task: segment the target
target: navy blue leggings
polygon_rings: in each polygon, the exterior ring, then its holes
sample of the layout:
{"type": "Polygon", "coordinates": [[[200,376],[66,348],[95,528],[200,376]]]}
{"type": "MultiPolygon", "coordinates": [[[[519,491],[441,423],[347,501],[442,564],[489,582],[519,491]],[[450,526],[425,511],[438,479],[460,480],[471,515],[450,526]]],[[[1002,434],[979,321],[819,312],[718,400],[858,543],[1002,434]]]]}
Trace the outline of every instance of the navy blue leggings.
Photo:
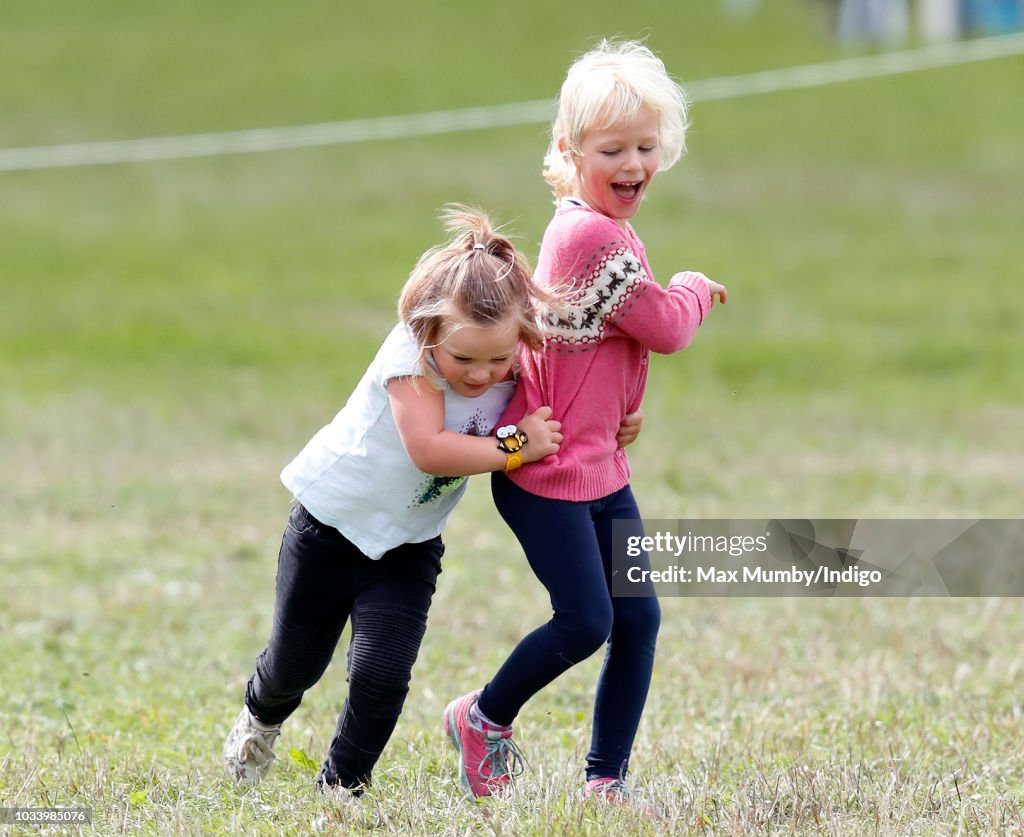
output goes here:
{"type": "MultiPolygon", "coordinates": [[[[523,705],[537,692],[575,664],[587,658],[607,642],[606,652],[596,691],[591,748],[587,758],[587,779],[624,775],[649,688],[661,611],[652,585],[645,596],[613,597],[611,592],[612,564],[612,520],[631,520],[640,533],[640,515],[629,486],[594,502],[576,502],[548,499],[524,491],[499,472],[492,476],[492,492],[497,509],[519,539],[533,572],[549,592],[553,613],[552,619],[523,638],[479,696],[479,710],[496,724],[511,724],[523,705]]],[[[650,569],[646,552],[632,561],[642,569],[650,569]]]]}

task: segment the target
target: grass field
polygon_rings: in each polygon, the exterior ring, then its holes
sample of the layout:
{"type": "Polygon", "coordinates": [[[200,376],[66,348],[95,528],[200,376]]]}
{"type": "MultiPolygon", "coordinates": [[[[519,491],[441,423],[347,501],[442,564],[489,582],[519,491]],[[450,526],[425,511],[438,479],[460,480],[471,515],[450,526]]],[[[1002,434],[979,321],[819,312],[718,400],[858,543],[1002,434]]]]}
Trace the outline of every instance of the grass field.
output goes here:
{"type": "MultiPolygon", "coordinates": [[[[577,800],[598,658],[578,666],[527,706],[517,726],[532,767],[512,801],[477,806],[460,798],[439,714],[452,695],[481,684],[523,633],[547,617],[542,594],[479,478],[451,522],[444,573],[406,710],[365,799],[349,806],[317,798],[311,784],[345,692],[342,655],[284,728],[276,769],[261,787],[242,791],[222,777],[219,751],[270,623],[275,552],[290,502],[277,472],[343,402],[392,322],[395,297],[417,255],[438,238],[437,209],[448,200],[482,204],[514,229],[532,258],[551,209],[540,171],[544,124],[435,137],[159,163],[0,173],[0,554],[5,584],[0,620],[0,806],[88,806],[97,833],[706,834],[1024,834],[1024,758],[1021,754],[1024,616],[1015,599],[666,599],[655,681],[632,761],[636,784],[666,809],[663,821],[583,805],[577,800]]],[[[688,156],[656,184],[636,223],[661,280],[687,266],[726,282],[731,296],[683,355],[654,360],[643,435],[630,452],[640,505],[649,518],[743,517],[1018,518],[1024,505],[1023,287],[1024,148],[1024,59],[1017,57],[880,79],[694,105],[688,156]]],[[[553,7],[530,0],[493,8],[460,2],[398,14],[385,3],[355,12],[331,3],[33,3],[11,0],[0,11],[0,147],[237,130],[553,98],[569,60],[603,34],[643,35],[684,81],[848,57],[829,37],[825,2],[775,0],[750,19],[728,19],[716,3],[604,2],[553,7]]]]}

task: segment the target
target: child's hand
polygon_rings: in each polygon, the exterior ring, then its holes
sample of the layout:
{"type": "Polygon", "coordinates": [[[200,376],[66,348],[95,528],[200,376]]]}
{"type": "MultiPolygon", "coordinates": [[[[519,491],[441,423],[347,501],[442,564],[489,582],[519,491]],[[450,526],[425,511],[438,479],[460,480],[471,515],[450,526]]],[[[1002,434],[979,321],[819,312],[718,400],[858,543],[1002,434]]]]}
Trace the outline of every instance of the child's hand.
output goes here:
{"type": "Polygon", "coordinates": [[[642,411],[638,409],[637,411],[626,415],[622,421],[616,436],[616,442],[619,448],[625,447],[635,441],[641,430],[643,422],[643,416],[642,411]]]}
{"type": "Polygon", "coordinates": [[[726,287],[705,277],[709,292],[712,299],[712,305],[716,301],[716,297],[721,304],[725,304],[727,300],[727,291],[726,287]]]}
{"type": "Polygon", "coordinates": [[[542,406],[532,413],[524,417],[518,424],[519,429],[526,434],[528,440],[522,449],[524,463],[537,461],[558,451],[563,438],[560,432],[560,422],[551,419],[552,409],[547,406],[542,406]]]}

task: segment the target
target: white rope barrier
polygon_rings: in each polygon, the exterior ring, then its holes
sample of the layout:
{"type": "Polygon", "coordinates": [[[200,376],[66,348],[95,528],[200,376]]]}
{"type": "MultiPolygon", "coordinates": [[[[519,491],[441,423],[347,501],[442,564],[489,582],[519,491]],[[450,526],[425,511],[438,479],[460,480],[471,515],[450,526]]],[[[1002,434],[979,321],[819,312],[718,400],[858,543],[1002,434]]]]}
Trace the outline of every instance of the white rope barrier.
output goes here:
{"type": "MultiPolygon", "coordinates": [[[[554,102],[548,99],[518,103],[326,123],[201,134],[0,149],[0,172],[139,162],[261,152],[379,140],[400,139],[547,122],[553,117],[554,102]]],[[[1024,54],[1024,32],[981,39],[934,45],[916,49],[695,81],[685,85],[690,99],[698,103],[800,89],[939,68],[1024,54]]]]}

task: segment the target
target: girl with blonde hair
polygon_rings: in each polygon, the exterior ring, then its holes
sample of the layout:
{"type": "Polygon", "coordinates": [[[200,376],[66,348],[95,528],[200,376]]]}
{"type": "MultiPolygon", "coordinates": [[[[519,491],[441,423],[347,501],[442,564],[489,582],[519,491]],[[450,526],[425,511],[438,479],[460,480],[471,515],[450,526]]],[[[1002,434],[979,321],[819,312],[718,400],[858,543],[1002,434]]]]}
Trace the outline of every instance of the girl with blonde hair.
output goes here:
{"type": "MultiPolygon", "coordinates": [[[[521,543],[531,568],[550,594],[553,617],[521,640],[486,686],[451,702],[445,712],[444,727],[458,752],[460,783],[473,796],[487,796],[506,787],[522,762],[510,726],[525,702],[571,667],[605,646],[605,659],[596,688],[591,745],[586,761],[586,794],[620,803],[631,800],[624,780],[651,679],[660,611],[652,584],[635,585],[629,596],[612,595],[612,576],[650,567],[647,553],[627,560],[615,554],[613,528],[623,536],[642,532],[640,514],[629,485],[630,463],[616,436],[623,417],[639,410],[646,383],[650,351],[669,354],[687,347],[717,298],[725,303],[726,288],[696,272],[680,272],[664,287],[654,280],[644,246],[630,224],[656,174],[671,167],[683,152],[687,118],[686,96],[654,52],[639,42],[602,42],[571,66],[561,90],[544,172],[556,200],[556,211],[544,235],[535,276],[542,289],[556,288],[577,303],[547,317],[544,347],[523,346],[519,387],[505,415],[520,415],[542,404],[553,408],[565,437],[557,452],[521,471],[492,475],[492,491],[496,506],[521,543]]],[[[683,419],[677,432],[687,432],[683,419]]]]}

